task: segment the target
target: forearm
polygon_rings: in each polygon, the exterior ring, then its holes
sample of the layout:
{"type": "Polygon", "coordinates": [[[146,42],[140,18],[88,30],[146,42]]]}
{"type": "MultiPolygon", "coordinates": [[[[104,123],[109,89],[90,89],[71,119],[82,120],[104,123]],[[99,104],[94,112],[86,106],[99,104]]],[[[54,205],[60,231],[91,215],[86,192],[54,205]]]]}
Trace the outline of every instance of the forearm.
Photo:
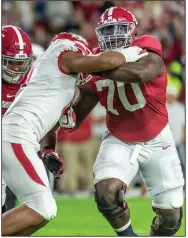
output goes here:
{"type": "Polygon", "coordinates": [[[124,63],[123,65],[116,69],[104,72],[102,72],[102,76],[105,78],[111,79],[112,80],[121,82],[126,83],[143,83],[149,81],[153,77],[152,75],[147,73],[147,69],[145,67],[145,69],[140,65],[139,65],[136,63],[124,63]]]}
{"type": "Polygon", "coordinates": [[[103,71],[115,69],[116,68],[123,64],[125,61],[126,60],[124,55],[122,53],[114,51],[107,51],[109,52],[104,52],[97,56],[91,56],[96,58],[96,66],[94,71],[91,72],[94,72],[103,71]],[[100,70],[97,69],[100,68],[100,70]],[[98,66],[97,64],[98,62],[98,66]]]}
{"type": "Polygon", "coordinates": [[[83,109],[83,107],[75,106],[73,106],[73,109],[76,115],[76,124],[74,128],[75,131],[78,127],[79,129],[80,124],[84,121],[89,114],[96,105],[93,105],[93,107],[91,107],[83,109]]]}
{"type": "Polygon", "coordinates": [[[97,96],[92,92],[91,93],[91,89],[89,90],[88,90],[84,88],[80,90],[80,95],[77,100],[73,103],[72,107],[76,115],[76,124],[75,129],[77,129],[87,116],[93,109],[97,104],[99,100],[97,96]]]}
{"type": "Polygon", "coordinates": [[[161,57],[153,53],[151,54],[150,52],[149,56],[146,57],[137,62],[129,63],[125,63],[123,64],[119,67],[113,70],[102,72],[102,76],[109,79],[125,83],[137,83],[139,84],[144,83],[150,81],[163,74],[164,68],[164,66],[161,57]]]}
{"type": "Polygon", "coordinates": [[[118,52],[112,51],[110,52],[105,52],[98,55],[86,56],[71,52],[66,53],[62,58],[61,66],[66,72],[73,73],[89,73],[103,71],[114,69],[118,67],[125,62],[125,56],[118,52]]]}

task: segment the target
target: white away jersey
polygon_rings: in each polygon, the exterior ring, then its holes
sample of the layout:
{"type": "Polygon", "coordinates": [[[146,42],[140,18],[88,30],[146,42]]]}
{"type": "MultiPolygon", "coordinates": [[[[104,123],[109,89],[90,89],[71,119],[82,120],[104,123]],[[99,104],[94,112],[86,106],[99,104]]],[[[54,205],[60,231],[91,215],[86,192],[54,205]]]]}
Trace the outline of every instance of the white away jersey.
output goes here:
{"type": "Polygon", "coordinates": [[[21,90],[13,103],[6,113],[2,123],[3,137],[3,141],[14,142],[18,143],[23,140],[31,142],[39,142],[57,123],[65,106],[69,104],[73,98],[77,81],[79,77],[77,74],[69,75],[61,71],[58,66],[58,56],[64,51],[70,50],[73,51],[78,51],[78,49],[72,41],[66,40],[59,40],[52,42],[49,47],[38,59],[34,64],[30,80],[26,87],[21,90]]]}

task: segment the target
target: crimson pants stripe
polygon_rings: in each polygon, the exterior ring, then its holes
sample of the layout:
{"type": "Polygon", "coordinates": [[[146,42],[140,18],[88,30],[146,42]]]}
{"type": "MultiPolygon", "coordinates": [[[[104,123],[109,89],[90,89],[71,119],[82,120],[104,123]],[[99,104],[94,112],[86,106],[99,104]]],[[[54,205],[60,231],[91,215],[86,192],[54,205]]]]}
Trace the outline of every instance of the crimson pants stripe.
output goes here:
{"type": "Polygon", "coordinates": [[[32,164],[23,150],[22,146],[20,145],[22,144],[11,143],[12,148],[16,157],[22,165],[24,169],[30,178],[37,183],[41,185],[46,186],[40,178],[35,170],[35,169],[32,164]]]}

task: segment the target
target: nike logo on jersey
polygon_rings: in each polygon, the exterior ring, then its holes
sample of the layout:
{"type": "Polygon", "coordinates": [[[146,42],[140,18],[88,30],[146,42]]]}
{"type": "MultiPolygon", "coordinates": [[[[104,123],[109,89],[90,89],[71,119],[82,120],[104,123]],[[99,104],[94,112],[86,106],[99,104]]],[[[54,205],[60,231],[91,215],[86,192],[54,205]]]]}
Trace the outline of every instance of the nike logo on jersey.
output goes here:
{"type": "Polygon", "coordinates": [[[171,146],[172,145],[169,145],[161,148],[164,150],[168,149],[167,148],[171,146]]]}
{"type": "Polygon", "coordinates": [[[7,98],[11,98],[17,96],[15,95],[11,95],[7,94],[7,98]]]}

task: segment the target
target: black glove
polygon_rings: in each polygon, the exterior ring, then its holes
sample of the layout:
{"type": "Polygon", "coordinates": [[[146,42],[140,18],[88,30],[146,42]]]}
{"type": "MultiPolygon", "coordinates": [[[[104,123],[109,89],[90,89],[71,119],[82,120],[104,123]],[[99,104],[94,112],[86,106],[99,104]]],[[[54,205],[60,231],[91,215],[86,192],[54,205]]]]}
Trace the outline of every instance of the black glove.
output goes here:
{"type": "Polygon", "coordinates": [[[63,174],[65,170],[64,163],[61,157],[52,149],[46,148],[46,149],[44,148],[42,153],[41,154],[41,159],[42,159],[45,166],[54,176],[55,177],[59,178],[61,174],[63,174]]]}

